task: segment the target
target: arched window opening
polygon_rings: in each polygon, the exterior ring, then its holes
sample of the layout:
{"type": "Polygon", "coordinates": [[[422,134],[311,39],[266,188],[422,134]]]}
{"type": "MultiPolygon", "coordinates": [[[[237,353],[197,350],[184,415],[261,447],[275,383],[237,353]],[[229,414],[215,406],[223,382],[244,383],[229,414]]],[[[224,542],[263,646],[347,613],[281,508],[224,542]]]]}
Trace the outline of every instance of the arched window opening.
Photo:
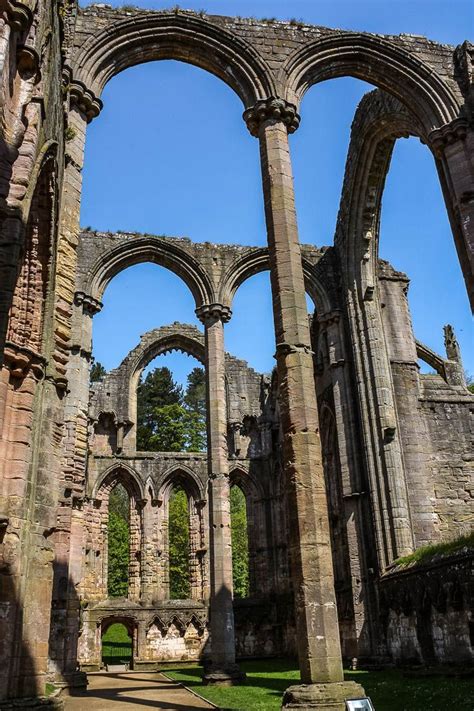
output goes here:
{"type": "Polygon", "coordinates": [[[235,295],[232,306],[232,318],[225,328],[226,348],[231,354],[243,359],[259,372],[271,372],[275,364],[273,356],[275,347],[275,340],[273,324],[272,294],[270,284],[270,276],[268,271],[264,271],[245,280],[239,287],[235,295]]]}
{"type": "Polygon", "coordinates": [[[250,234],[256,236],[260,244],[265,244],[264,220],[258,150],[242,119],[242,102],[233,90],[210,73],[190,64],[172,60],[160,60],[129,67],[108,82],[102,94],[104,106],[100,117],[91,123],[87,130],[81,222],[106,230],[128,229],[151,233],[191,236],[194,241],[246,243],[250,234]],[[213,110],[205,121],[190,121],[195,107],[205,105],[212,96],[213,110]],[[149,117],[154,116],[155,139],[149,142],[149,117]],[[232,230],[223,230],[222,225],[232,225],[232,230]],[[131,136],[130,126],[136,127],[131,136]]]}
{"type": "Polygon", "coordinates": [[[41,351],[43,331],[44,314],[48,285],[48,278],[51,256],[51,247],[54,207],[54,181],[53,164],[50,159],[41,170],[31,204],[28,222],[26,226],[24,241],[18,269],[19,269],[11,306],[7,334],[7,340],[19,346],[27,347],[37,352],[41,351]]]}
{"type": "Polygon", "coordinates": [[[195,315],[195,303],[191,292],[181,278],[165,267],[146,262],[128,267],[113,277],[102,296],[103,308],[93,319],[93,353],[95,361],[93,375],[99,379],[105,375],[102,368],[108,371],[118,366],[122,360],[139,343],[141,335],[158,327],[175,321],[202,327],[195,315]]]}
{"type": "Polygon", "coordinates": [[[230,492],[231,531],[232,545],[233,594],[237,598],[245,598],[249,597],[250,590],[249,579],[249,543],[248,536],[247,503],[245,495],[239,486],[233,485],[230,492]]]}
{"type": "Polygon", "coordinates": [[[169,504],[169,591],[170,599],[187,599],[191,596],[190,573],[190,542],[189,519],[189,503],[187,494],[182,487],[175,487],[170,495],[169,504]]]}
{"type": "Polygon", "coordinates": [[[301,125],[291,138],[291,151],[295,185],[295,198],[300,239],[303,244],[323,245],[328,246],[333,244],[334,234],[344,176],[351,126],[357,106],[365,93],[375,88],[368,83],[349,77],[344,77],[336,80],[318,83],[306,93],[301,104],[300,111],[302,118],[301,125]]]}
{"type": "Polygon", "coordinates": [[[155,359],[141,376],[137,388],[137,451],[153,451],[176,452],[180,451],[201,452],[206,451],[206,401],[204,368],[194,359],[178,351],[155,359]]]}
{"type": "MultiPolygon", "coordinates": [[[[445,353],[443,327],[447,323],[452,324],[460,344],[464,365],[470,371],[474,365],[474,345],[471,336],[471,313],[438,176],[433,157],[429,150],[415,138],[411,138],[396,141],[384,190],[381,214],[380,243],[380,257],[388,260],[394,268],[406,274],[409,280],[406,290],[415,337],[443,357],[445,353]],[[440,284],[444,285],[443,298],[440,300],[440,284]],[[430,205],[430,211],[423,209],[421,205],[430,205]]],[[[430,367],[423,364],[422,372],[430,372],[430,367]]]]}
{"type": "Polygon", "coordinates": [[[108,573],[107,580],[108,596],[112,598],[127,597],[129,589],[130,536],[130,498],[125,488],[121,483],[117,483],[110,493],[109,499],[108,522],[108,573]]]}
{"type": "Polygon", "coordinates": [[[117,622],[109,625],[102,634],[102,662],[105,667],[119,665],[128,668],[132,667],[132,637],[126,626],[122,623],[117,622]]]}

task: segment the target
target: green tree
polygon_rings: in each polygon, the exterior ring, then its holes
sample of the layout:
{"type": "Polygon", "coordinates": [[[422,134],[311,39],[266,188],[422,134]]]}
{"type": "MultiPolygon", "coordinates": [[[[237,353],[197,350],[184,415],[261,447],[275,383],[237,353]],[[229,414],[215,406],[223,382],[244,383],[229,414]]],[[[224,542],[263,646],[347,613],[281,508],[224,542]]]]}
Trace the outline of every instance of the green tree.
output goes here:
{"type": "MultiPolygon", "coordinates": [[[[144,379],[141,378],[137,389],[137,449],[143,451],[161,451],[151,444],[151,437],[157,434],[156,410],[171,405],[180,405],[183,397],[183,388],[174,381],[170,370],[166,367],[160,367],[150,371],[144,379]]],[[[176,450],[163,450],[167,452],[176,450]]]]}
{"type": "Polygon", "coordinates": [[[230,494],[231,528],[232,550],[233,586],[234,596],[238,598],[246,598],[249,594],[249,564],[248,533],[246,503],[246,498],[239,486],[232,486],[230,494]]]}
{"type": "Polygon", "coordinates": [[[128,593],[129,543],[129,498],[125,489],[121,484],[117,484],[112,490],[109,497],[108,542],[108,597],[126,597],[128,593]]]}
{"type": "Polygon", "coordinates": [[[194,412],[205,420],[206,414],[206,395],[205,372],[203,368],[199,367],[195,367],[188,375],[186,392],[184,398],[185,406],[192,412],[194,412]]]}
{"type": "Polygon", "coordinates": [[[169,505],[169,565],[170,599],[185,599],[190,597],[189,562],[190,541],[189,536],[189,521],[188,498],[183,488],[175,488],[170,496],[169,505]]]}
{"type": "Polygon", "coordinates": [[[466,385],[469,391],[474,394],[474,376],[470,373],[467,371],[465,371],[465,377],[466,385]]]}
{"type": "Polygon", "coordinates": [[[141,451],[205,451],[206,441],[205,375],[202,368],[195,368],[189,375],[185,395],[181,386],[174,381],[169,368],[156,368],[139,384],[137,394],[138,401],[137,414],[137,449],[141,451]]]}
{"type": "Polygon", "coordinates": [[[104,366],[98,361],[94,361],[91,368],[90,373],[90,382],[92,383],[96,382],[101,381],[107,372],[104,366]]]}
{"type": "Polygon", "coordinates": [[[189,412],[188,424],[187,451],[206,451],[206,392],[205,373],[204,369],[200,367],[195,367],[189,374],[187,380],[187,386],[184,401],[188,414],[189,412]]]}

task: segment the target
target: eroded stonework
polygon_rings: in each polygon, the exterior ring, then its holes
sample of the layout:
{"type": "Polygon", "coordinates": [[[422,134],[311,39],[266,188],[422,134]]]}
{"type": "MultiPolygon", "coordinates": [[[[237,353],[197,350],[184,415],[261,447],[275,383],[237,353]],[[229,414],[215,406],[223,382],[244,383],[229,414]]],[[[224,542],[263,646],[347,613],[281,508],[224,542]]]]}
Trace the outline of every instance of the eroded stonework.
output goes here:
{"type": "Polygon", "coordinates": [[[408,278],[378,258],[381,198],[394,143],[400,136],[417,135],[433,153],[469,297],[473,300],[474,185],[473,48],[468,41],[455,48],[413,35],[384,36],[283,22],[215,16],[180,10],[147,11],[98,5],[80,9],[75,1],[0,0],[0,353],[0,578],[0,704],[42,695],[47,679],[71,687],[85,683],[81,671],[101,664],[101,633],[115,619],[124,619],[132,635],[134,663],[146,667],[167,659],[206,657],[206,681],[231,683],[241,677],[235,658],[298,652],[302,684],[287,691],[285,703],[322,698],[342,709],[344,695],[362,692],[342,685],[342,658],[377,661],[462,662],[473,659],[470,565],[472,554],[406,573],[392,567],[396,559],[427,543],[450,540],[473,531],[472,396],[466,388],[454,332],[446,328],[446,358],[414,339],[407,299],[408,278]],[[245,122],[260,147],[268,248],[199,244],[184,238],[81,232],[79,220],[86,125],[100,114],[102,90],[111,76],[139,62],[162,59],[186,60],[226,81],[242,100],[245,122]],[[378,86],[363,98],[354,118],[333,248],[299,245],[288,135],[299,128],[301,97],[315,83],[348,74],[378,86]],[[174,271],[190,288],[203,330],[176,323],[151,331],[101,386],[89,387],[93,319],[108,283],[121,269],[148,260],[174,271]],[[140,371],[153,356],[175,347],[191,353],[205,365],[208,412],[207,455],[135,452],[136,388],[140,371]],[[261,375],[224,351],[224,336],[236,290],[248,277],[265,269],[271,272],[277,366],[273,374],[261,375]],[[131,557],[129,597],[119,602],[106,599],[106,521],[109,491],[119,479],[131,498],[131,557]],[[169,601],[165,519],[170,489],[179,480],[191,502],[191,599],[169,601]],[[233,602],[229,489],[236,482],[247,496],[251,550],[251,598],[233,602]],[[317,310],[308,321],[304,291],[311,295],[317,310]],[[418,357],[428,362],[436,374],[420,375],[418,357]]]}

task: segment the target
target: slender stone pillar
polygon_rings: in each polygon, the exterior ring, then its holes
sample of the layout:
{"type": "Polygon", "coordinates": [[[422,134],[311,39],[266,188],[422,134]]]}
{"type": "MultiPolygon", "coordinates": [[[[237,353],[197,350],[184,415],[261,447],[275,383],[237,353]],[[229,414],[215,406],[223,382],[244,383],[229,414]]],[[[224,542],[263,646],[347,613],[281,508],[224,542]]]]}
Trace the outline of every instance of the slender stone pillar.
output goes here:
{"type": "Polygon", "coordinates": [[[289,543],[295,601],[298,651],[302,684],[286,690],[282,707],[303,709],[318,708],[344,710],[346,698],[365,695],[362,688],[353,682],[344,682],[343,676],[330,541],[330,534],[318,422],[313,365],[300,246],[298,238],[288,134],[297,128],[299,119],[294,106],[282,100],[271,98],[260,102],[243,114],[251,134],[259,137],[270,262],[276,342],[276,356],[280,387],[280,408],[283,433],[283,462],[288,500],[290,535],[289,543]]]}
{"type": "Polygon", "coordinates": [[[466,119],[459,118],[434,131],[428,137],[429,144],[437,160],[437,166],[460,263],[462,269],[471,306],[474,310],[474,148],[474,131],[469,127],[466,119]]]}
{"type": "Polygon", "coordinates": [[[207,421],[210,522],[210,572],[211,594],[210,598],[211,664],[205,669],[204,682],[209,683],[229,685],[240,682],[244,677],[235,661],[235,640],[232,595],[233,591],[231,533],[230,520],[230,493],[227,442],[227,415],[225,381],[224,324],[230,317],[230,310],[220,304],[204,305],[196,311],[205,328],[207,421]]]}

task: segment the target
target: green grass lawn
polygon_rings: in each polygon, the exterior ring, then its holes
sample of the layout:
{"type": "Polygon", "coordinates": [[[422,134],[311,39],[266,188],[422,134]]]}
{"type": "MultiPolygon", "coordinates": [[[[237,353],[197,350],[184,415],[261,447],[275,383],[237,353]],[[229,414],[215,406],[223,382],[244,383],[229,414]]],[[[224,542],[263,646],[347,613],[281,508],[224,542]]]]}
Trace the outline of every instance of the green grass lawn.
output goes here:
{"type": "MultiPolygon", "coordinates": [[[[474,711],[474,679],[457,678],[434,676],[429,677],[415,676],[396,670],[387,671],[368,672],[362,671],[346,672],[346,679],[356,681],[362,685],[371,699],[377,711],[474,711]]],[[[201,680],[202,668],[197,666],[175,665],[163,670],[165,674],[195,690],[201,695],[225,711],[280,711],[282,692],[292,683],[297,683],[299,675],[293,660],[273,659],[260,661],[242,662],[241,667],[247,674],[247,683],[233,687],[215,687],[203,686],[201,680]]]]}

